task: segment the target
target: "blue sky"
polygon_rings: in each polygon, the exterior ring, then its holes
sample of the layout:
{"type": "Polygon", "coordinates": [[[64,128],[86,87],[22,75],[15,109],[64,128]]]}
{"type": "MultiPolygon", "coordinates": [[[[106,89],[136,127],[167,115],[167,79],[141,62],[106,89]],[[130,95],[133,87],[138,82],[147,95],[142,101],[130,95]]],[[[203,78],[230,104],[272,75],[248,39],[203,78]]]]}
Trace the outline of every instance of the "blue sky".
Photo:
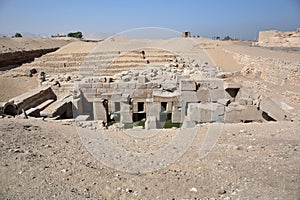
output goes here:
{"type": "Polygon", "coordinates": [[[259,30],[277,29],[282,31],[293,30],[300,26],[300,0],[189,0],[92,0],[0,0],[0,33],[6,34],[18,32],[28,32],[37,34],[42,33],[66,33],[79,30],[85,33],[101,32],[104,33],[116,33],[134,28],[145,27],[161,27],[171,29],[178,31],[191,31],[192,35],[199,35],[205,37],[219,36],[223,37],[227,35],[244,39],[252,39],[256,38],[259,30]]]}

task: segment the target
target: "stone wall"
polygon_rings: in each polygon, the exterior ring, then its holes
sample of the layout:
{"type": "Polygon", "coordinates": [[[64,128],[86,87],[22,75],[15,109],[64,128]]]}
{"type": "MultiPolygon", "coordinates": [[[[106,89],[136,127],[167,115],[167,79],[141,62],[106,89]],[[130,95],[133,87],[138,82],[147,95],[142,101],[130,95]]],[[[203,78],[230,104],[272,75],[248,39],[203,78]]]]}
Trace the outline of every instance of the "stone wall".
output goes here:
{"type": "Polygon", "coordinates": [[[3,67],[11,65],[20,64],[32,61],[35,59],[33,58],[39,57],[43,55],[48,53],[53,52],[59,49],[60,48],[50,48],[48,49],[41,49],[24,51],[20,51],[10,52],[0,53],[0,68],[3,67]]]}
{"type": "Polygon", "coordinates": [[[300,47],[300,30],[299,28],[294,32],[281,32],[276,30],[272,30],[264,31],[259,32],[259,36],[258,40],[257,45],[261,46],[270,47],[300,47]]]}

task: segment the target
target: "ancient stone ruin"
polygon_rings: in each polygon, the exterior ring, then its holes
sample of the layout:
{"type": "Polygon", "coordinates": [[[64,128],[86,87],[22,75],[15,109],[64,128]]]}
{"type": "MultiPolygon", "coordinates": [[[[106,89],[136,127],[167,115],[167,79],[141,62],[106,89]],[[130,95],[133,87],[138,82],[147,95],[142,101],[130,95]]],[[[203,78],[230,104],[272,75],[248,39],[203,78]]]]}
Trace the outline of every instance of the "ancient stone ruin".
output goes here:
{"type": "MultiPolygon", "coordinates": [[[[135,52],[140,60],[136,65],[122,72],[116,64],[123,64],[117,60],[104,70],[90,71],[91,67],[87,68],[86,74],[81,76],[77,75],[64,77],[58,77],[59,81],[47,74],[43,73],[42,87],[9,100],[3,103],[0,112],[5,115],[57,119],[74,118],[76,122],[91,121],[96,121],[105,127],[115,123],[124,128],[156,129],[177,127],[190,128],[202,123],[241,123],[290,120],[294,120],[295,116],[286,104],[264,95],[259,94],[256,90],[245,87],[242,83],[231,82],[227,79],[236,75],[235,73],[223,72],[216,66],[211,66],[206,62],[200,63],[194,59],[186,58],[160,51],[164,56],[161,62],[155,55],[150,62],[145,62],[146,58],[145,52],[150,51],[145,49],[135,52]],[[68,91],[72,85],[72,94],[68,91]]],[[[92,57],[106,58],[92,53],[92,57]]],[[[87,63],[93,63],[89,59],[87,63]]]]}
{"type": "Polygon", "coordinates": [[[300,47],[300,28],[299,28],[294,32],[291,31],[287,32],[281,32],[276,30],[272,30],[264,31],[259,32],[259,36],[258,40],[257,45],[261,46],[272,47],[300,47]]]}

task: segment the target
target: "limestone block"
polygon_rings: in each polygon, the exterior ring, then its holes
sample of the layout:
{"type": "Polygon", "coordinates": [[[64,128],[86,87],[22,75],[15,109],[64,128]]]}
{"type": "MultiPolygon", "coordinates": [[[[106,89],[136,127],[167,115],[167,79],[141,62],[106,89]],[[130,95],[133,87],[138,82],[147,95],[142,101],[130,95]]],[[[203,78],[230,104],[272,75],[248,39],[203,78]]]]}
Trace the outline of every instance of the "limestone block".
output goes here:
{"type": "Polygon", "coordinates": [[[209,95],[211,102],[216,102],[220,99],[225,99],[227,97],[225,91],[223,90],[209,90],[209,95]]]}
{"type": "Polygon", "coordinates": [[[194,128],[196,126],[196,122],[190,119],[188,118],[190,117],[185,116],[181,127],[183,129],[190,128],[194,128]]]}
{"type": "Polygon", "coordinates": [[[225,122],[227,123],[231,123],[248,122],[246,121],[253,122],[258,122],[262,121],[262,111],[258,110],[258,109],[256,106],[252,105],[246,105],[248,106],[242,105],[238,105],[230,104],[229,106],[225,108],[225,122]]]}
{"type": "Polygon", "coordinates": [[[151,116],[154,116],[158,122],[159,120],[160,122],[160,117],[161,107],[160,103],[155,103],[157,102],[153,103],[152,104],[147,106],[146,109],[146,116],[147,118],[151,116]]]}
{"type": "Polygon", "coordinates": [[[147,89],[147,85],[146,84],[142,84],[138,83],[137,85],[136,83],[136,89],[147,89]]]}
{"type": "Polygon", "coordinates": [[[261,122],[263,119],[262,115],[262,111],[260,110],[258,110],[257,106],[251,105],[247,105],[245,109],[243,111],[242,109],[241,116],[241,120],[244,122],[261,122]]]}
{"type": "Polygon", "coordinates": [[[158,121],[156,117],[154,116],[151,116],[147,117],[147,118],[145,122],[145,129],[147,130],[156,129],[160,126],[158,126],[158,121]]]}
{"type": "Polygon", "coordinates": [[[180,82],[180,90],[183,91],[196,91],[196,82],[194,80],[190,79],[181,79],[180,82]]]}
{"type": "Polygon", "coordinates": [[[129,90],[130,89],[136,89],[136,83],[128,83],[129,90]]]}
{"type": "Polygon", "coordinates": [[[200,89],[196,91],[197,100],[201,102],[209,102],[210,100],[210,95],[209,90],[205,89],[200,89]]]}
{"type": "Polygon", "coordinates": [[[101,101],[94,101],[93,104],[93,108],[94,120],[102,120],[106,122],[107,122],[107,115],[105,107],[103,106],[103,102],[101,101]]]}
{"type": "MultiPolygon", "coordinates": [[[[133,121],[132,116],[132,112],[125,112],[121,111],[120,114],[120,123],[126,124],[124,123],[132,123],[133,121]]],[[[121,109],[122,111],[122,107],[121,105],[121,109]]]]}
{"type": "Polygon", "coordinates": [[[224,106],[216,103],[190,103],[188,106],[187,115],[191,121],[202,122],[200,123],[215,122],[223,122],[224,120],[224,106]]]}
{"type": "Polygon", "coordinates": [[[86,121],[90,120],[90,116],[88,115],[78,115],[75,119],[76,122],[81,121],[86,121]]]}
{"type": "Polygon", "coordinates": [[[239,99],[250,99],[255,100],[259,98],[259,95],[257,91],[253,89],[245,87],[241,87],[238,92],[236,96],[236,100],[239,101],[239,99]]]}
{"type": "Polygon", "coordinates": [[[216,77],[219,78],[223,79],[228,78],[233,76],[235,74],[232,72],[220,72],[218,73],[217,73],[216,77]]]}
{"type": "Polygon", "coordinates": [[[129,82],[131,79],[131,75],[125,75],[124,77],[123,75],[121,79],[125,82],[129,82]]]}
{"type": "Polygon", "coordinates": [[[145,76],[139,76],[138,79],[138,83],[143,84],[147,83],[148,81],[149,83],[149,79],[145,76]]]}
{"type": "Polygon", "coordinates": [[[226,106],[230,103],[230,99],[226,99],[228,98],[224,99],[218,99],[217,102],[218,103],[224,106],[226,106]]]}
{"type": "Polygon", "coordinates": [[[281,121],[285,120],[288,110],[285,109],[280,102],[275,100],[275,99],[265,96],[264,95],[261,99],[259,106],[260,110],[261,110],[266,113],[272,118],[277,121],[281,121]]]}
{"type": "Polygon", "coordinates": [[[121,89],[129,89],[129,84],[125,82],[121,82],[121,80],[118,85],[118,88],[121,89]]]}
{"type": "Polygon", "coordinates": [[[161,85],[162,89],[170,92],[173,92],[177,89],[176,84],[172,83],[162,83],[161,85]]]}
{"type": "Polygon", "coordinates": [[[121,107],[120,111],[123,112],[131,112],[132,111],[131,107],[132,106],[126,103],[122,102],[120,104],[120,109],[121,107]]]}
{"type": "Polygon", "coordinates": [[[197,92],[195,91],[182,91],[181,94],[181,96],[179,97],[181,101],[188,102],[192,102],[196,103],[200,100],[198,100],[197,92]]]}
{"type": "Polygon", "coordinates": [[[223,90],[224,88],[224,84],[223,80],[219,79],[207,79],[209,80],[205,80],[205,84],[207,85],[207,88],[212,89],[216,89],[223,90]]]}

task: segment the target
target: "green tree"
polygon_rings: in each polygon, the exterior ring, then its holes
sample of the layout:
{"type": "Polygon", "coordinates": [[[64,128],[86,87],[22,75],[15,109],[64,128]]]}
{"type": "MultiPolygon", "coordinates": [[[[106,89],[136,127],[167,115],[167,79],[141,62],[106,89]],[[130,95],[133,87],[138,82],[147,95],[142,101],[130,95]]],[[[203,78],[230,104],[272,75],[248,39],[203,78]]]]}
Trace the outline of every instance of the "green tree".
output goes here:
{"type": "Polygon", "coordinates": [[[225,36],[223,40],[229,40],[233,39],[229,36],[226,36],[226,38],[225,36]]]}
{"type": "Polygon", "coordinates": [[[79,32],[72,32],[68,33],[68,37],[72,37],[81,39],[83,35],[82,36],[82,32],[78,31],[79,32]]]}
{"type": "Polygon", "coordinates": [[[16,33],[14,37],[22,37],[21,33],[16,33]]]}

